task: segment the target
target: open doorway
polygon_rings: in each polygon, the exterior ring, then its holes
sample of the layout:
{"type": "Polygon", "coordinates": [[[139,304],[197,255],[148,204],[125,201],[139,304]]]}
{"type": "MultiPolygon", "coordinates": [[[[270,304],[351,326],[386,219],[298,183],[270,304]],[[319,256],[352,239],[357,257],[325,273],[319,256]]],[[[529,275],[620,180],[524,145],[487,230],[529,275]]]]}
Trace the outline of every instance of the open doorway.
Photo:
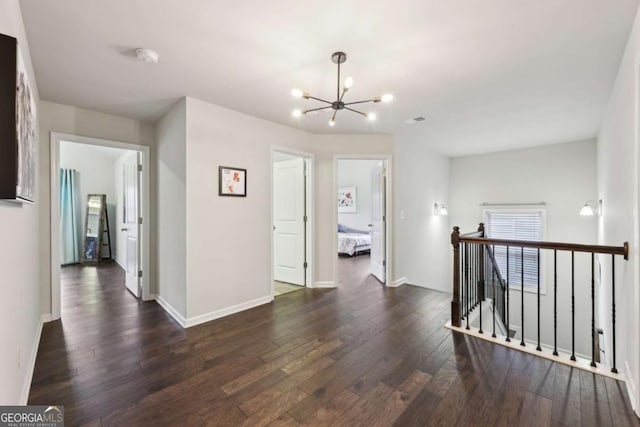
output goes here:
{"type": "Polygon", "coordinates": [[[272,209],[273,227],[272,250],[272,292],[274,297],[299,290],[311,285],[311,250],[312,246],[311,223],[311,178],[312,158],[306,155],[274,150],[272,154],[272,209]]]}
{"type": "Polygon", "coordinates": [[[80,304],[94,304],[98,299],[115,294],[124,299],[149,299],[148,279],[143,281],[144,271],[148,271],[149,235],[144,219],[149,209],[148,180],[149,148],[136,145],[53,133],[51,141],[51,287],[52,319],[60,318],[66,306],[74,309],[80,304]]]}
{"type": "Polygon", "coordinates": [[[387,180],[387,159],[371,159],[350,158],[346,159],[336,159],[337,207],[337,279],[339,286],[362,283],[370,278],[374,278],[384,285],[387,281],[388,237],[387,212],[389,186],[387,180]]]}

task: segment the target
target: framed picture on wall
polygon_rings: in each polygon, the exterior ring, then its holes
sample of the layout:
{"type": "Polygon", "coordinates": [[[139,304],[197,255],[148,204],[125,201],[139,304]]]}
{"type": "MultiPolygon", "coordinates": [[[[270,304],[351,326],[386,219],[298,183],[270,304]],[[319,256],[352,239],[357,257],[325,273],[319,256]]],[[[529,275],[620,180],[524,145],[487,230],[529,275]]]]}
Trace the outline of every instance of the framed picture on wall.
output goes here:
{"type": "Polygon", "coordinates": [[[22,202],[35,202],[35,161],[37,141],[36,126],[36,107],[34,98],[27,73],[16,38],[0,34],[0,199],[22,202]]]}
{"type": "Polygon", "coordinates": [[[353,213],[357,212],[357,190],[355,186],[353,187],[343,187],[338,189],[338,213],[353,213]]]}
{"type": "Polygon", "coordinates": [[[219,166],[219,196],[223,196],[246,197],[247,170],[239,168],[223,166],[219,166]]]}

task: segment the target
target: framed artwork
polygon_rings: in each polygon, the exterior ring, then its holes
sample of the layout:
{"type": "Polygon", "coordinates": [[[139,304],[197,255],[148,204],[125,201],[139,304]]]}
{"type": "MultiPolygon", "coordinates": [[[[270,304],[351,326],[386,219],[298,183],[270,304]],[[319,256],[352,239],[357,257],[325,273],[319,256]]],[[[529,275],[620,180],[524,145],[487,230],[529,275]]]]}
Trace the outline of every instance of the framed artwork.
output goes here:
{"type": "Polygon", "coordinates": [[[0,199],[22,202],[35,202],[35,183],[36,179],[35,162],[37,142],[36,123],[36,108],[32,90],[16,38],[0,34],[0,113],[0,160],[0,199]]]}
{"type": "Polygon", "coordinates": [[[247,170],[245,169],[223,166],[219,166],[219,196],[223,196],[246,197],[247,170]]]}
{"type": "Polygon", "coordinates": [[[356,187],[343,187],[338,189],[338,213],[353,213],[357,212],[357,194],[356,187]]]}

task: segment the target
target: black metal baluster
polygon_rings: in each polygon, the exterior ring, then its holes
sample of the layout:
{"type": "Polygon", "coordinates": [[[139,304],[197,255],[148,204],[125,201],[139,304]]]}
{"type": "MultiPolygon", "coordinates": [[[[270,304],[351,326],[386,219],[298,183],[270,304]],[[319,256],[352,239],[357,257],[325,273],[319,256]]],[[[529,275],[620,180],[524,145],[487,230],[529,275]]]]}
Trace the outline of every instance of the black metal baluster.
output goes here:
{"type": "Polygon", "coordinates": [[[613,357],[613,366],[610,372],[618,373],[616,366],[616,340],[615,317],[615,254],[612,254],[612,263],[611,267],[612,271],[612,325],[613,357]]]}
{"type": "Polygon", "coordinates": [[[509,294],[510,272],[510,262],[509,245],[506,248],[506,270],[507,275],[506,282],[506,334],[507,332],[506,342],[510,342],[509,319],[509,294]]]}
{"type": "Polygon", "coordinates": [[[557,250],[554,250],[554,348],[553,355],[558,357],[557,346],[557,250]]]}
{"type": "Polygon", "coordinates": [[[520,345],[525,347],[524,334],[524,249],[525,248],[521,247],[521,341],[520,345]]]}
{"type": "Polygon", "coordinates": [[[473,311],[475,307],[477,299],[476,298],[477,285],[475,285],[476,279],[477,253],[477,246],[473,244],[471,246],[472,255],[471,272],[471,283],[470,281],[472,299],[471,302],[471,311],[473,311]]]}
{"type": "Polygon", "coordinates": [[[595,327],[595,290],[594,267],[594,254],[592,251],[591,256],[591,300],[592,316],[591,320],[592,342],[592,359],[590,364],[592,367],[596,367],[595,358],[595,340],[596,336],[595,327]]]}
{"type": "Polygon", "coordinates": [[[465,303],[466,294],[464,288],[464,279],[465,263],[466,261],[464,251],[465,253],[465,243],[461,243],[460,257],[461,257],[459,276],[460,278],[459,283],[461,294],[461,302],[460,306],[461,316],[462,321],[466,316],[464,306],[465,308],[465,303]]]}
{"type": "Polygon", "coordinates": [[[571,304],[572,326],[572,353],[570,358],[572,361],[576,361],[575,352],[575,284],[574,267],[575,267],[574,256],[575,254],[573,250],[571,253],[571,304]]]}
{"type": "MultiPolygon", "coordinates": [[[[493,319],[493,325],[492,338],[496,338],[495,328],[496,324],[495,311],[497,298],[496,297],[496,287],[495,282],[496,276],[496,272],[492,262],[490,262],[492,275],[492,297],[493,313],[492,311],[493,319]]],[[[495,246],[492,246],[491,252],[491,256],[495,259],[495,246]]]]}
{"type": "MultiPolygon", "coordinates": [[[[470,329],[469,322],[470,313],[469,306],[470,301],[469,290],[469,267],[467,262],[467,267],[465,275],[466,279],[467,297],[467,308],[466,329],[468,330],[470,329]]],[[[465,247],[465,251],[466,249],[468,252],[468,247],[465,247]]]]}
{"type": "Polygon", "coordinates": [[[541,352],[540,339],[540,250],[538,247],[537,252],[537,345],[536,350],[541,352]]]}
{"type": "MultiPolygon", "coordinates": [[[[479,315],[479,333],[481,334],[483,333],[482,324],[482,319],[483,315],[482,310],[482,302],[484,298],[484,289],[483,291],[484,278],[482,277],[483,273],[483,268],[478,268],[478,281],[475,283],[478,288],[479,315]]],[[[479,267],[482,266],[483,256],[483,246],[478,246],[478,259],[479,267]]]]}

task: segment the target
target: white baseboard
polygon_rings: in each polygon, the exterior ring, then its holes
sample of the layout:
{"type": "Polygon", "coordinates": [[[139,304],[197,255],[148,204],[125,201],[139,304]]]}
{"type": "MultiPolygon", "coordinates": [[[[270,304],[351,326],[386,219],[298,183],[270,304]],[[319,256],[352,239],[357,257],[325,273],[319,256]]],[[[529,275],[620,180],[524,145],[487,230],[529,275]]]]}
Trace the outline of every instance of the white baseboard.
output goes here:
{"type": "Polygon", "coordinates": [[[313,288],[335,288],[336,286],[335,282],[331,281],[317,281],[313,283],[313,288]]]}
{"type": "Polygon", "coordinates": [[[636,385],[635,378],[632,377],[630,368],[627,361],[624,362],[625,368],[625,379],[626,387],[632,407],[632,408],[636,415],[640,417],[640,411],[638,406],[637,397],[637,390],[636,385]]]}
{"type": "Polygon", "coordinates": [[[44,323],[51,321],[51,314],[42,314],[40,318],[37,330],[36,337],[31,353],[20,398],[21,405],[25,405],[27,404],[36,361],[38,349],[44,323]]]}
{"type": "Polygon", "coordinates": [[[186,319],[185,326],[187,328],[220,318],[262,305],[269,303],[273,301],[273,297],[270,295],[249,301],[229,307],[224,308],[200,315],[192,317],[186,319]]]}
{"type": "Polygon", "coordinates": [[[158,294],[155,299],[160,306],[170,315],[174,318],[178,324],[184,328],[186,327],[186,319],[169,303],[158,294]]]}
{"type": "Polygon", "coordinates": [[[390,281],[390,283],[386,286],[391,287],[398,287],[407,283],[408,283],[408,279],[406,277],[402,277],[398,279],[397,279],[394,281],[390,281]]]}
{"type": "Polygon", "coordinates": [[[155,298],[159,305],[169,314],[184,328],[188,328],[194,326],[252,308],[269,303],[273,301],[273,297],[270,295],[253,300],[200,315],[188,318],[183,316],[170,304],[159,295],[156,295],[155,298]]]}
{"type": "Polygon", "coordinates": [[[116,264],[118,264],[125,272],[127,271],[125,265],[124,265],[116,258],[112,258],[116,264]]]}

